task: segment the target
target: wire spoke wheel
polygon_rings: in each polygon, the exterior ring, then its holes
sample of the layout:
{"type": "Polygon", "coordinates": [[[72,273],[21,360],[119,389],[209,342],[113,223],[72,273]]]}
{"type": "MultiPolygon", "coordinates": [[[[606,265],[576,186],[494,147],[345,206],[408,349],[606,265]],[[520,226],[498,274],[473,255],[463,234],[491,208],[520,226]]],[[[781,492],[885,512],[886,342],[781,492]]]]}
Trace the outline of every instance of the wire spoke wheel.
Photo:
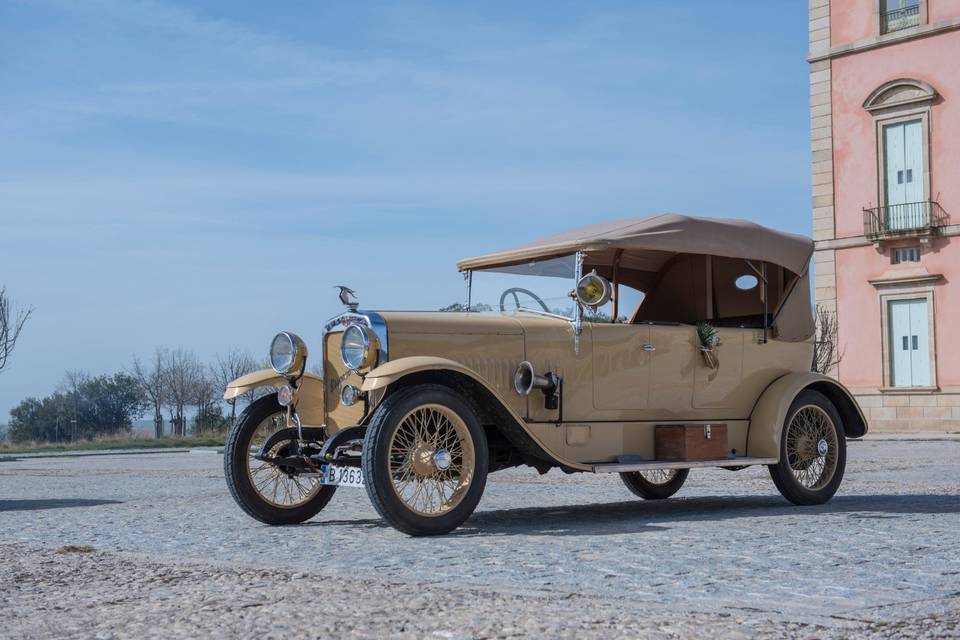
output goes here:
{"type": "MultiPolygon", "coordinates": [[[[247,472],[251,485],[260,498],[273,507],[288,509],[298,507],[308,502],[315,497],[321,488],[318,478],[290,475],[274,464],[257,458],[258,453],[265,442],[278,431],[286,428],[286,413],[282,412],[268,417],[257,426],[250,441],[246,461],[247,472]]],[[[291,440],[276,442],[265,454],[266,458],[282,457],[288,454],[291,440]]]]}
{"type": "MultiPolygon", "coordinates": [[[[269,394],[254,401],[244,410],[230,430],[224,448],[224,474],[228,489],[239,507],[250,517],[268,525],[287,525],[305,522],[324,509],[337,489],[336,485],[321,485],[318,479],[291,473],[266,460],[289,456],[297,431],[286,426],[286,410],[278,403],[276,394],[269,394]],[[261,460],[257,457],[264,446],[268,449],[261,460]]],[[[314,436],[323,437],[322,432],[314,436]]]]}
{"type": "Polygon", "coordinates": [[[677,475],[677,470],[672,469],[668,470],[664,469],[657,469],[653,470],[637,472],[649,483],[655,485],[665,485],[671,482],[677,475]]]}
{"type": "Polygon", "coordinates": [[[466,424],[458,414],[447,407],[439,404],[425,404],[410,411],[402,418],[392,436],[389,447],[389,474],[394,492],[407,508],[419,515],[432,517],[445,514],[460,504],[469,489],[475,473],[475,449],[473,439],[466,424]]]}
{"type": "Polygon", "coordinates": [[[787,464],[793,476],[800,485],[809,490],[818,490],[830,483],[837,469],[838,457],[838,441],[837,430],[829,414],[822,408],[816,405],[810,404],[801,407],[796,411],[790,421],[786,434],[785,452],[787,464]]]}
{"type": "Polygon", "coordinates": [[[651,469],[642,471],[621,473],[620,478],[629,490],[635,495],[647,500],[659,500],[671,497],[684,485],[689,473],[689,469],[651,469]]]}

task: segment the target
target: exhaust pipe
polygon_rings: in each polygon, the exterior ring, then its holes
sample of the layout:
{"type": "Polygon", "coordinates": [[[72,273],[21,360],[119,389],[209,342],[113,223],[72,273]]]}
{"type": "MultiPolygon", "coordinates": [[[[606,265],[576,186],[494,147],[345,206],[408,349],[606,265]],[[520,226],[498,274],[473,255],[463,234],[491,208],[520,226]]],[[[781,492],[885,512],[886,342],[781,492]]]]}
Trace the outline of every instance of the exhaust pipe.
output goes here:
{"type": "Polygon", "coordinates": [[[562,380],[552,371],[542,375],[537,374],[532,364],[528,361],[522,361],[515,372],[514,380],[515,390],[522,396],[527,396],[535,389],[539,389],[544,393],[546,409],[554,410],[558,408],[557,392],[562,380]]]}

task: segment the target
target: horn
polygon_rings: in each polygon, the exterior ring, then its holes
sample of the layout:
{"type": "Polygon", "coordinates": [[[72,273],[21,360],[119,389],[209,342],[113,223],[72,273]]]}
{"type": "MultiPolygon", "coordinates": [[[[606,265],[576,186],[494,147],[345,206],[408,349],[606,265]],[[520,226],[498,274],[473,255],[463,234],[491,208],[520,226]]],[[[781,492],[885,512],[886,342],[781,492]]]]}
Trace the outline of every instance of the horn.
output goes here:
{"type": "Polygon", "coordinates": [[[515,372],[514,381],[515,388],[519,395],[527,396],[535,389],[542,389],[545,395],[552,395],[555,391],[557,386],[556,377],[553,373],[548,373],[544,375],[540,375],[536,374],[534,367],[529,361],[522,361],[515,372]]]}

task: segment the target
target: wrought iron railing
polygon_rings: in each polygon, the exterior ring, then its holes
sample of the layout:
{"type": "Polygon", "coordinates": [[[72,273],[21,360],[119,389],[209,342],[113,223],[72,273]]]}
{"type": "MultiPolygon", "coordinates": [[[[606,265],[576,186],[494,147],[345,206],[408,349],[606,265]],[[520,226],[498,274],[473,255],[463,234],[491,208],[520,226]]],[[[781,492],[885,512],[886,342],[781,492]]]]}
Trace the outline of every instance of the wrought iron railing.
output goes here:
{"type": "Polygon", "coordinates": [[[867,238],[873,239],[890,236],[915,235],[930,233],[949,223],[949,217],[940,204],[934,201],[923,201],[910,203],[887,205],[863,210],[864,220],[864,233],[867,238]]]}
{"type": "Polygon", "coordinates": [[[894,10],[883,13],[881,17],[882,25],[882,33],[888,33],[919,25],[920,23],[920,8],[918,3],[917,5],[907,6],[894,10]]]}

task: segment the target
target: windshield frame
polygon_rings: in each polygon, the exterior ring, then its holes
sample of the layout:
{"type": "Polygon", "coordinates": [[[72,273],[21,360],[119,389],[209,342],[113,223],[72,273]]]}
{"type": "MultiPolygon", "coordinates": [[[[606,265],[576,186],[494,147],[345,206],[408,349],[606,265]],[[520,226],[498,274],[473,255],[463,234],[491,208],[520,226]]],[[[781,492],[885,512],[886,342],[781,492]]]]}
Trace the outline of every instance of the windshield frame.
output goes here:
{"type": "MultiPolygon", "coordinates": [[[[579,342],[582,331],[584,314],[582,305],[576,296],[572,296],[574,304],[574,314],[572,318],[558,314],[518,306],[517,312],[526,312],[545,317],[560,319],[570,323],[573,329],[574,343],[574,351],[579,354],[579,342]]],[[[573,286],[575,291],[578,282],[583,276],[583,268],[585,252],[579,250],[573,253],[561,256],[557,256],[553,259],[573,257],[574,263],[573,286]]],[[[472,309],[473,279],[474,270],[466,269],[462,271],[466,286],[466,301],[465,310],[469,313],[472,309]]],[[[616,288],[616,282],[612,285],[616,288]]]]}

